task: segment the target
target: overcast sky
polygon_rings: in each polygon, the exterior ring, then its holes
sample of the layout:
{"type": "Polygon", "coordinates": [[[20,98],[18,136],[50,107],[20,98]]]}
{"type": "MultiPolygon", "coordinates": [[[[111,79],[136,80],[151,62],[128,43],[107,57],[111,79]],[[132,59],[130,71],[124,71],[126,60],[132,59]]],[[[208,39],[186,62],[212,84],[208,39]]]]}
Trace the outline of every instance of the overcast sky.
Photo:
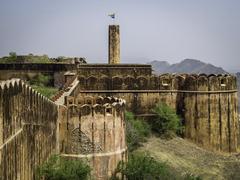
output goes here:
{"type": "Polygon", "coordinates": [[[121,61],[124,63],[144,63],[154,60],[166,60],[171,63],[175,63],[186,58],[198,59],[218,66],[222,66],[227,69],[240,68],[240,0],[0,0],[0,56],[8,55],[9,51],[14,51],[18,54],[46,54],[51,57],[68,56],[86,57],[89,63],[107,63],[108,49],[108,25],[114,22],[107,15],[112,12],[116,12],[116,24],[120,24],[121,42],[121,61]]]}

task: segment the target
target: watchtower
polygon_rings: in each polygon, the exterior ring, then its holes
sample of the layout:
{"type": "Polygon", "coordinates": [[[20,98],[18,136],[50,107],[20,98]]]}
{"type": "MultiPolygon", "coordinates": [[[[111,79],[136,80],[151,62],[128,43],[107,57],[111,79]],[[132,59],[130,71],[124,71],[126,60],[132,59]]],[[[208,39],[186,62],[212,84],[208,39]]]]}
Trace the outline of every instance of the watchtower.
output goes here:
{"type": "Polygon", "coordinates": [[[108,63],[111,64],[119,64],[120,62],[120,30],[119,25],[109,25],[109,37],[108,41],[109,39],[108,50],[109,50],[108,57],[108,63]]]}

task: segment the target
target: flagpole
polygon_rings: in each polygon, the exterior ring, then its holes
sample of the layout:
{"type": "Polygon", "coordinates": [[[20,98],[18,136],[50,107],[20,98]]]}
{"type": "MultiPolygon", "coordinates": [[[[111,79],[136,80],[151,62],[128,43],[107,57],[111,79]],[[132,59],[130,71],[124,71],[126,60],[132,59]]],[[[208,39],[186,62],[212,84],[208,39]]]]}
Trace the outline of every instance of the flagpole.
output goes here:
{"type": "Polygon", "coordinates": [[[111,19],[112,17],[112,22],[114,26],[116,24],[115,17],[115,13],[110,14],[108,15],[111,19]]]}

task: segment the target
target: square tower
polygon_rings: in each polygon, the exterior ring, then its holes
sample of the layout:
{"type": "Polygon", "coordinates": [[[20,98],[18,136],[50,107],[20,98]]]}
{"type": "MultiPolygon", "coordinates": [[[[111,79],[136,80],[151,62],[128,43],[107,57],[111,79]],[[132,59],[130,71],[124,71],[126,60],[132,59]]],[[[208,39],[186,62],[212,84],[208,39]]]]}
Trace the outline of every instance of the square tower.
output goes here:
{"type": "Polygon", "coordinates": [[[111,64],[119,64],[120,62],[120,34],[119,25],[109,25],[109,37],[108,42],[109,40],[108,49],[108,63],[111,64]]]}

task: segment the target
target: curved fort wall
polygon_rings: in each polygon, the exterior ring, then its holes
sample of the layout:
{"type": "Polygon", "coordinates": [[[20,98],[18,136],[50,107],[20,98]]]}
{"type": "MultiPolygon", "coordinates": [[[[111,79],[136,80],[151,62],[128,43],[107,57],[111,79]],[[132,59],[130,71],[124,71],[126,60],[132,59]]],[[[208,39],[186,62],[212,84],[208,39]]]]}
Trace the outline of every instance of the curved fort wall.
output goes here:
{"type": "Polygon", "coordinates": [[[45,97],[41,95],[19,80],[10,80],[8,81],[4,81],[0,83],[0,179],[15,179],[30,180],[34,179],[34,173],[38,165],[45,161],[56,149],[56,137],[57,111],[57,106],[45,97]]]}
{"type": "Polygon", "coordinates": [[[75,97],[67,96],[65,99],[65,107],[62,106],[61,113],[59,144],[60,144],[60,153],[64,156],[71,158],[86,158],[89,162],[93,169],[93,176],[97,179],[108,179],[116,168],[119,161],[126,159],[126,149],[127,151],[125,136],[125,128],[124,115],[125,103],[123,100],[114,98],[102,97],[93,98],[89,96],[83,97],[75,97]]]}
{"type": "Polygon", "coordinates": [[[127,101],[126,109],[142,115],[151,113],[151,109],[159,102],[163,102],[174,108],[183,118],[186,129],[185,136],[189,139],[207,148],[221,151],[234,152],[237,150],[238,124],[237,92],[236,77],[229,75],[208,75],[203,74],[197,75],[190,75],[184,74],[180,75],[166,74],[158,76],[115,76],[111,77],[107,76],[94,76],[86,77],[79,75],[79,83],[78,90],[75,95],[79,94],[79,96],[112,96],[123,98],[127,101]]]}

